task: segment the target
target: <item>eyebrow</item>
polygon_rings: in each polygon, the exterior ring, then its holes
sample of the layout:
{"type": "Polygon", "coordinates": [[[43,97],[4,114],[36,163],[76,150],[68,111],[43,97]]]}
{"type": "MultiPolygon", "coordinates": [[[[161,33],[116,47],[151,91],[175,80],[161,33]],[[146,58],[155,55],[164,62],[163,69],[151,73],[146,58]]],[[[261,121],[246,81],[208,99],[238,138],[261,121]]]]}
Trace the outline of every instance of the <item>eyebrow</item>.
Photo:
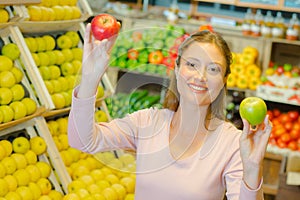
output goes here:
{"type": "MultiPolygon", "coordinates": [[[[184,58],[182,55],[182,59],[186,61],[189,61],[190,59],[198,62],[201,62],[201,60],[197,58],[191,57],[184,58]]],[[[212,64],[211,63],[219,65],[222,69],[223,67],[223,66],[220,62],[216,61],[212,61],[208,64],[212,64]]]]}

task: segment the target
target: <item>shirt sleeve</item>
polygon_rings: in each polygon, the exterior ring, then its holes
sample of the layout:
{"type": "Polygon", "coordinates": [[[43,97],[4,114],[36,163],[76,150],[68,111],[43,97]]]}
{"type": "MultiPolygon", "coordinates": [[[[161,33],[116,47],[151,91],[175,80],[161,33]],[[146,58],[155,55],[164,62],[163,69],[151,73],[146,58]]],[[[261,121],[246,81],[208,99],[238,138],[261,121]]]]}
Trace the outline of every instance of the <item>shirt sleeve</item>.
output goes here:
{"type": "Polygon", "coordinates": [[[95,96],[88,98],[80,98],[80,99],[76,97],[77,87],[73,92],[71,109],[69,114],[68,123],[68,138],[70,146],[71,146],[85,152],[94,154],[94,153],[113,150],[120,149],[127,149],[136,150],[136,141],[138,129],[138,120],[140,113],[138,112],[134,114],[127,116],[121,119],[116,119],[106,123],[102,122],[100,123],[96,123],[94,118],[95,106],[95,96]]]}
{"type": "MultiPolygon", "coordinates": [[[[254,190],[251,189],[244,183],[243,178],[243,169],[242,162],[240,154],[239,145],[237,145],[233,151],[232,156],[224,172],[225,181],[226,187],[226,196],[228,200],[261,200],[265,198],[263,198],[262,181],[261,182],[258,188],[254,190]]],[[[236,141],[233,143],[237,142],[237,144],[240,144],[236,141]]],[[[238,140],[239,138],[236,139],[238,140]]]]}

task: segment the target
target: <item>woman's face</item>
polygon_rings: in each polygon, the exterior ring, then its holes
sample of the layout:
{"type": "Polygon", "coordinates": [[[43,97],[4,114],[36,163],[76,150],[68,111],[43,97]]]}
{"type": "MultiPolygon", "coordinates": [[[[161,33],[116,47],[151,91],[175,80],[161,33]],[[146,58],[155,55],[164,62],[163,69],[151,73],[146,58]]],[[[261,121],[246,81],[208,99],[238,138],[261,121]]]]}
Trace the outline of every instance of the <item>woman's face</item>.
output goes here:
{"type": "Polygon", "coordinates": [[[223,55],[220,51],[214,44],[208,43],[192,42],[183,52],[180,62],[180,66],[176,68],[177,80],[177,85],[178,91],[180,95],[180,101],[187,101],[196,103],[198,105],[208,105],[216,99],[219,93],[224,86],[225,80],[224,76],[226,68],[226,64],[225,59],[223,55]]]}

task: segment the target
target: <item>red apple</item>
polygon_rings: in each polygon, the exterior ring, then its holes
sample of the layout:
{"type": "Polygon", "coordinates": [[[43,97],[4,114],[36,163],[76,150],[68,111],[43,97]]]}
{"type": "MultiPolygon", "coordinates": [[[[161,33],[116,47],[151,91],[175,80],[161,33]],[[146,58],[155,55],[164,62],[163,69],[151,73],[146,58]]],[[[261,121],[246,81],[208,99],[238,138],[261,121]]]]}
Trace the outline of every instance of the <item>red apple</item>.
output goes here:
{"type": "Polygon", "coordinates": [[[248,121],[251,125],[255,126],[261,124],[264,120],[267,113],[267,107],[265,103],[261,98],[257,97],[248,97],[244,99],[243,99],[240,105],[239,110],[240,116],[248,121]]]}
{"type": "Polygon", "coordinates": [[[116,19],[116,18],[111,15],[104,13],[100,14],[99,14],[92,19],[91,24],[91,30],[94,37],[98,40],[108,39],[109,38],[117,34],[118,34],[119,31],[121,26],[119,22],[116,19]]]}

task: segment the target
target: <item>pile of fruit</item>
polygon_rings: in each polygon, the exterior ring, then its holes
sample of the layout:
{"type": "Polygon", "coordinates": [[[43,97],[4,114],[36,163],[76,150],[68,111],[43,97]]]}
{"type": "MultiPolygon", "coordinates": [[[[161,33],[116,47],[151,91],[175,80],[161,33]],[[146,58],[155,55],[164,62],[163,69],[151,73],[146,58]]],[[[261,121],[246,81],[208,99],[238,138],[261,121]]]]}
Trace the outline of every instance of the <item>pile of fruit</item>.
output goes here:
{"type": "Polygon", "coordinates": [[[37,104],[34,100],[29,97],[28,91],[22,82],[24,75],[22,69],[18,68],[15,62],[20,57],[20,53],[19,49],[17,45],[13,43],[4,44],[1,38],[1,44],[0,67],[0,124],[23,118],[34,113],[37,108],[37,104]]]}
{"type": "Polygon", "coordinates": [[[62,159],[72,180],[67,187],[68,191],[64,198],[65,199],[117,199],[133,199],[134,195],[135,181],[135,157],[128,153],[124,153],[117,158],[113,152],[108,152],[98,153],[93,156],[93,155],[82,152],[69,146],[67,134],[68,117],[59,117],[61,118],[52,119],[47,121],[47,125],[55,143],[60,153],[62,159]]]}
{"type": "Polygon", "coordinates": [[[240,89],[245,89],[256,90],[257,86],[261,84],[261,79],[260,81],[261,73],[261,69],[257,64],[256,65],[259,54],[258,50],[256,48],[249,46],[248,46],[243,49],[242,53],[236,53],[232,52],[232,56],[231,73],[228,77],[227,81],[227,85],[229,88],[236,87],[240,89]]]}
{"type": "Polygon", "coordinates": [[[52,172],[52,166],[47,162],[39,159],[41,155],[45,155],[47,149],[47,145],[44,139],[39,136],[28,137],[24,135],[20,135],[17,137],[10,137],[0,140],[0,197],[8,200],[17,199],[59,199],[63,197],[63,194],[54,188],[50,176],[52,172]]]}
{"type": "Polygon", "coordinates": [[[293,110],[291,110],[287,112],[283,112],[277,109],[273,109],[268,111],[268,114],[273,125],[273,128],[270,137],[270,141],[269,141],[271,145],[275,145],[281,148],[287,148],[294,151],[300,151],[300,120],[299,111],[293,110]]]}
{"type": "Polygon", "coordinates": [[[109,113],[112,118],[116,118],[123,117],[127,114],[139,110],[146,108],[152,107],[156,107],[161,108],[162,106],[160,103],[160,95],[157,95],[149,94],[149,91],[144,89],[145,90],[137,90],[133,92],[130,94],[122,93],[118,93],[113,96],[106,98],[105,101],[107,105],[109,113]]]}
{"type": "Polygon", "coordinates": [[[141,30],[138,29],[136,30],[124,32],[119,33],[119,35],[115,45],[111,53],[111,57],[110,66],[115,67],[123,68],[136,71],[143,72],[148,72],[154,74],[166,75],[169,70],[173,69],[175,65],[175,61],[179,44],[184,40],[187,35],[184,29],[180,27],[168,25],[167,27],[158,27],[141,30]]]}
{"type": "Polygon", "coordinates": [[[80,8],[77,5],[77,0],[67,0],[69,1],[63,0],[41,0],[40,4],[29,5],[26,7],[29,15],[29,21],[54,21],[67,20],[78,19],[82,16],[82,12],[80,8]]]}
{"type": "Polygon", "coordinates": [[[25,37],[25,41],[29,49],[42,78],[45,84],[52,99],[56,109],[59,109],[70,106],[71,102],[71,96],[72,90],[75,85],[76,80],[76,76],[81,67],[82,49],[78,47],[80,40],[79,34],[75,31],[68,31],[60,35],[55,36],[48,34],[41,36],[31,36],[25,37]]]}
{"type": "Polygon", "coordinates": [[[0,6],[0,16],[1,16],[0,20],[0,24],[3,23],[7,23],[9,21],[10,17],[9,13],[5,6],[0,6]]]}

